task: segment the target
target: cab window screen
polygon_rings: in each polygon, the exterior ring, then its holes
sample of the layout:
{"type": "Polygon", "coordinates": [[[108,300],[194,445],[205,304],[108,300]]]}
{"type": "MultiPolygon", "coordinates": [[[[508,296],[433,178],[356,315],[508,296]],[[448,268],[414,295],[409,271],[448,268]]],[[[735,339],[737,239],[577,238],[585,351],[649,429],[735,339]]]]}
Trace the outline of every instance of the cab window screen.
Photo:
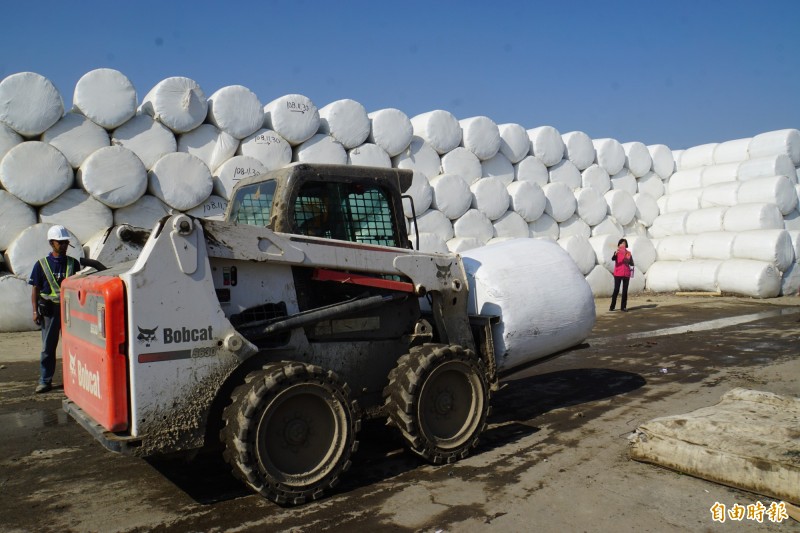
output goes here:
{"type": "Polygon", "coordinates": [[[270,222],[270,212],[274,194],[275,186],[275,182],[271,181],[246,187],[239,190],[235,196],[231,214],[231,219],[238,223],[260,226],[267,226],[270,222]]]}

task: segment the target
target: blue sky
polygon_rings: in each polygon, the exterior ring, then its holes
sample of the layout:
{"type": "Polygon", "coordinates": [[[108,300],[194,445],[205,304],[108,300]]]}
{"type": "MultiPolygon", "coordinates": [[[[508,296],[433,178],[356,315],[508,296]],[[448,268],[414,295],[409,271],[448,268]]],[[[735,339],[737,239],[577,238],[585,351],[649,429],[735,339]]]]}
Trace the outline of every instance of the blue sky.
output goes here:
{"type": "Polygon", "coordinates": [[[800,0],[724,1],[695,0],[454,2],[450,1],[233,1],[47,1],[2,3],[4,25],[0,35],[0,77],[31,70],[52,79],[69,108],[75,83],[85,72],[102,67],[119,69],[132,80],[140,99],[162,78],[184,75],[198,81],[207,96],[223,86],[238,84],[252,89],[264,104],[283,94],[302,93],[321,106],[343,97],[360,101],[368,111],[394,106],[410,116],[435,109],[446,109],[460,119],[483,114],[498,123],[517,122],[528,128],[550,124],[563,133],[580,129],[594,138],[612,137],[624,142],[664,143],[674,149],[750,136],[775,129],[800,128],[800,0]]]}

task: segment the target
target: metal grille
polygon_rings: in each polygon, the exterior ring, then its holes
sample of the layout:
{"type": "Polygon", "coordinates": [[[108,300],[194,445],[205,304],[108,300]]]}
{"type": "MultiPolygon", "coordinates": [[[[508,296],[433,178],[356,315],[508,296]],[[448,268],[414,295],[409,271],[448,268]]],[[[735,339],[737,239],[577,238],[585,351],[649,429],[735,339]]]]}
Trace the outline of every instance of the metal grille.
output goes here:
{"type": "Polygon", "coordinates": [[[287,310],[284,302],[269,303],[246,309],[239,313],[232,315],[229,319],[232,325],[236,327],[243,325],[251,325],[255,323],[266,323],[273,319],[287,316],[287,310]]]}
{"type": "Polygon", "coordinates": [[[379,190],[371,189],[361,194],[353,194],[348,199],[348,207],[351,214],[351,218],[357,228],[355,235],[355,242],[392,246],[396,245],[395,241],[391,214],[389,206],[384,195],[379,190]]]}

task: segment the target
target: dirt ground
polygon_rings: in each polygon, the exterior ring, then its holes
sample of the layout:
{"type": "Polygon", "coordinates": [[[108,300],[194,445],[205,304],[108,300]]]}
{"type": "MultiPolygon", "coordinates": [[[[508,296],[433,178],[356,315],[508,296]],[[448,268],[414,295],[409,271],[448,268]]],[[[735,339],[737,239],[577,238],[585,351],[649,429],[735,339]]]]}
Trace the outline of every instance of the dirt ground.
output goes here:
{"type": "Polygon", "coordinates": [[[378,423],[366,424],[359,435],[361,445],[350,470],[336,491],[322,501],[294,508],[283,508],[250,493],[232,477],[216,456],[201,456],[191,461],[148,461],[109,453],[61,410],[62,391],[33,395],[38,372],[39,333],[0,334],[0,531],[448,531],[452,532],[581,531],[800,531],[799,522],[713,521],[710,509],[717,501],[728,506],[773,502],[770,498],[725,487],[627,458],[628,436],[639,425],[655,417],[684,413],[715,404],[730,388],[741,387],[800,397],[800,297],[759,300],[731,297],[690,297],[671,295],[632,296],[628,313],[607,312],[608,300],[597,300],[597,323],[585,346],[510,377],[493,397],[490,424],[473,456],[450,466],[429,466],[403,450],[397,437],[378,423]]]}

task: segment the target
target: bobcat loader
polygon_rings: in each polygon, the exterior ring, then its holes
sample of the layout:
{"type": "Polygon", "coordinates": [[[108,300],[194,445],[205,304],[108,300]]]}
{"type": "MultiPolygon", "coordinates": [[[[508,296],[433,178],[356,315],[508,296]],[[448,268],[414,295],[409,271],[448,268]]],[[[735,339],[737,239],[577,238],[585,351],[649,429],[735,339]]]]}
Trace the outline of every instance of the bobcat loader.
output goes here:
{"type": "Polygon", "coordinates": [[[459,255],[427,254],[411,249],[403,214],[402,193],[411,185],[412,173],[406,170],[326,165],[297,164],[237,183],[223,221],[208,221],[180,214],[160,219],[135,260],[66,279],[62,288],[64,409],[109,450],[139,456],[187,452],[219,444],[235,475],[256,492],[280,504],[293,505],[320,498],[349,469],[362,419],[382,416],[399,431],[409,449],[434,464],[449,463],[469,455],[485,426],[492,392],[498,385],[491,326],[496,317],[467,315],[467,277],[459,255]]]}

